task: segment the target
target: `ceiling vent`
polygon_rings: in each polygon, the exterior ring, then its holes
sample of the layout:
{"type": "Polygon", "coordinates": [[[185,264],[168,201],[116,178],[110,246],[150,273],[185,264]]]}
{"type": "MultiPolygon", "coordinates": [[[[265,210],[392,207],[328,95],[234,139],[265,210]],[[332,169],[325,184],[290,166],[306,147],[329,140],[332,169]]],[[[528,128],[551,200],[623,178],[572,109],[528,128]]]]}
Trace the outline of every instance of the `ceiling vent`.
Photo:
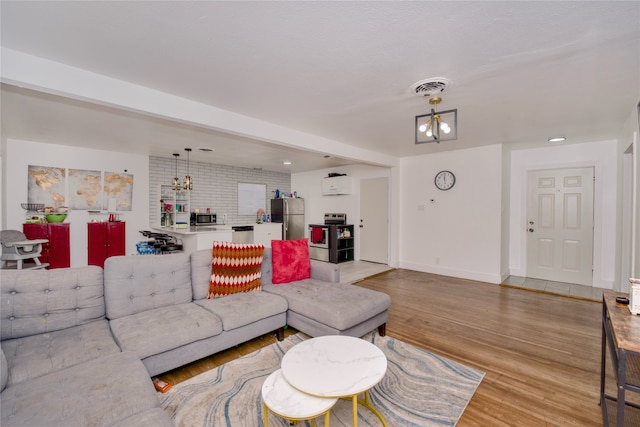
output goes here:
{"type": "Polygon", "coordinates": [[[415,83],[411,86],[411,90],[414,95],[418,96],[422,96],[429,97],[442,92],[451,85],[451,80],[441,77],[436,77],[422,80],[415,83]]]}

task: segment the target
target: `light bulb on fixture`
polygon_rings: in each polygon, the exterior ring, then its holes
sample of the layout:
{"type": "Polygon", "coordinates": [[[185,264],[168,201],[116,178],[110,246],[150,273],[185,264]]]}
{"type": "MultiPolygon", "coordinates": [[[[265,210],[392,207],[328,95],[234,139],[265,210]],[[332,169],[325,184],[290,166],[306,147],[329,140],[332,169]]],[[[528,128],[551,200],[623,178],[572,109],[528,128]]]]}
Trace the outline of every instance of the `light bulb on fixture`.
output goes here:
{"type": "Polygon", "coordinates": [[[172,190],[176,191],[180,189],[181,187],[180,179],[178,178],[177,165],[178,161],[179,153],[172,153],[175,158],[175,175],[173,179],[172,186],[172,190]]]}
{"type": "Polygon", "coordinates": [[[193,150],[190,148],[184,148],[187,153],[187,174],[184,179],[183,186],[184,190],[192,190],[193,186],[193,183],[191,178],[189,174],[189,153],[193,150]]]}

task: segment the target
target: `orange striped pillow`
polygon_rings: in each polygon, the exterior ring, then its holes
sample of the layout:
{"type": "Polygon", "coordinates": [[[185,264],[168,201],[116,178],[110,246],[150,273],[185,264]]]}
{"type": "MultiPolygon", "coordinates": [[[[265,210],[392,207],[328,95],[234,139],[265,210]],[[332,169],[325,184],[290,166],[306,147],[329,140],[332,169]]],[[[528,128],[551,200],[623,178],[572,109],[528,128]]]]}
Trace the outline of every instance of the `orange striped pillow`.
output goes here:
{"type": "Polygon", "coordinates": [[[251,244],[214,241],[212,251],[213,259],[208,298],[217,298],[236,293],[254,291],[261,291],[261,267],[264,251],[264,244],[251,244]]]}

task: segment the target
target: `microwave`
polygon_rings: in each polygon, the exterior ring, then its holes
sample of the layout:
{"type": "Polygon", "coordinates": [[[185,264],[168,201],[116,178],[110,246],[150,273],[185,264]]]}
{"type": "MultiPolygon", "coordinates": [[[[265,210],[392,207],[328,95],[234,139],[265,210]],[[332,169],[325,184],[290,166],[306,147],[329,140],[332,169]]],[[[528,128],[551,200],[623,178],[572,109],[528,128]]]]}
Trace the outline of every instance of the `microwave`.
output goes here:
{"type": "Polygon", "coordinates": [[[192,212],[190,218],[190,226],[196,226],[209,225],[216,224],[216,213],[198,213],[192,212]]]}

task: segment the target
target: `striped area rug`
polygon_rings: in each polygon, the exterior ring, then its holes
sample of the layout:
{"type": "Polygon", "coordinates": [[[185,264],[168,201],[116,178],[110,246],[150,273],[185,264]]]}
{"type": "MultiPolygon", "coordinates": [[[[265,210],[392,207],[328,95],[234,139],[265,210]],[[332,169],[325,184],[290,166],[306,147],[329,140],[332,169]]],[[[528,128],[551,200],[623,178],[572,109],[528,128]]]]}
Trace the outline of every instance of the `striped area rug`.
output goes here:
{"type": "MultiPolygon", "coordinates": [[[[455,426],[484,376],[482,372],[387,336],[383,338],[374,332],[362,338],[373,343],[383,351],[388,360],[388,370],[383,380],[370,391],[370,401],[381,413],[389,426],[405,426],[430,427],[455,426]]],[[[260,427],[264,424],[261,395],[261,387],[267,376],[279,368],[282,357],[287,350],[308,337],[301,332],[276,343],[178,384],[165,394],[158,393],[163,408],[178,426],[260,427]]],[[[351,426],[352,421],[350,401],[339,400],[331,413],[331,427],[351,426]]],[[[366,408],[359,407],[359,426],[381,426],[380,420],[366,408]]],[[[270,413],[269,426],[288,427],[289,423],[270,413]]],[[[316,419],[316,426],[324,426],[322,417],[316,419]]],[[[297,426],[310,426],[310,422],[298,422],[297,426]]]]}

